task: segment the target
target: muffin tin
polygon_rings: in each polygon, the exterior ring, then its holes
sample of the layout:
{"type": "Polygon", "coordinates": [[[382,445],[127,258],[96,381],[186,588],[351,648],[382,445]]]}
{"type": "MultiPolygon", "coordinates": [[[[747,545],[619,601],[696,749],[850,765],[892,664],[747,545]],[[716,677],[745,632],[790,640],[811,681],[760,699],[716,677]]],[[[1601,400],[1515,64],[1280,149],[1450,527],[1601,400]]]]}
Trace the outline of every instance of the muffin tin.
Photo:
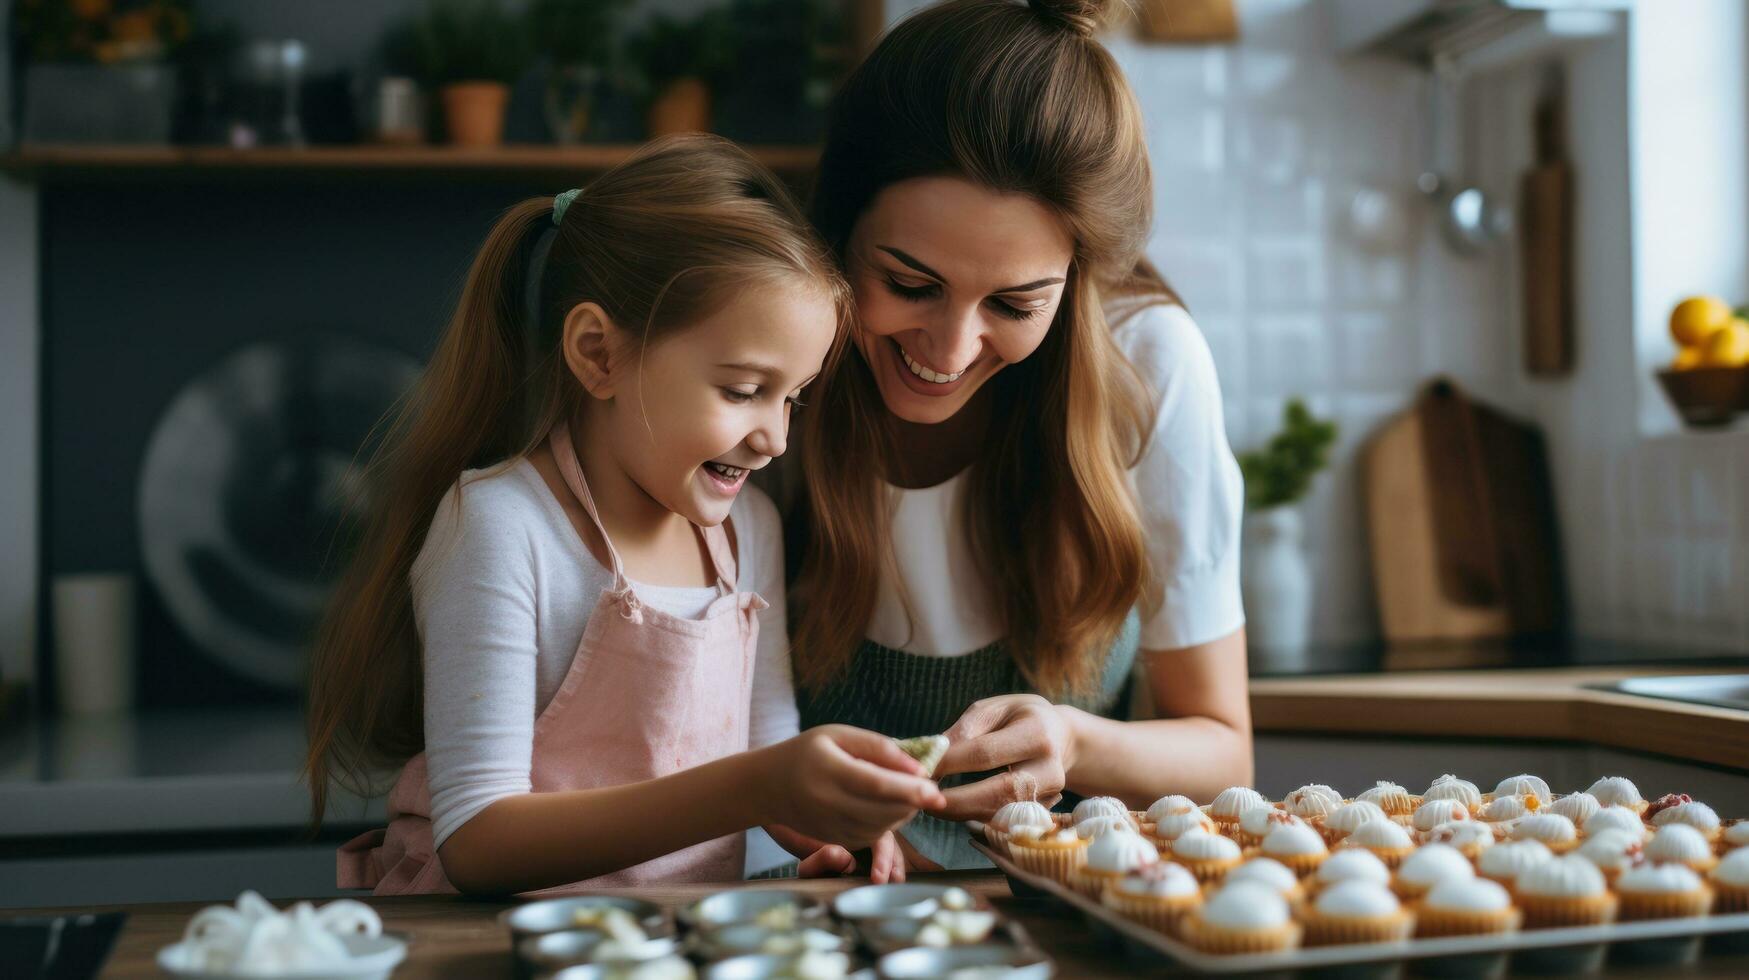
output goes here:
{"type": "Polygon", "coordinates": [[[1051,878],[1026,872],[981,839],[982,827],[973,823],[973,845],[1006,874],[1016,897],[1042,894],[1081,910],[1095,932],[1111,938],[1138,962],[1171,965],[1199,973],[1222,974],[1327,975],[1334,971],[1350,977],[1395,976],[1407,965],[1422,974],[1448,977],[1497,976],[1507,969],[1512,973],[1576,973],[1597,970],[1607,954],[1630,962],[1667,965],[1689,962],[1703,953],[1749,956],[1749,913],[1678,919],[1624,922],[1592,927],[1530,930],[1495,935],[1409,940],[1405,942],[1304,947],[1277,953],[1241,955],[1206,954],[1168,935],[1129,920],[1051,878]]]}
{"type": "MultiPolygon", "coordinates": [[[[593,927],[571,928],[578,911],[610,905],[632,914],[650,937],[647,960],[666,960],[679,971],[681,956],[706,980],[757,980],[782,975],[798,954],[765,953],[766,940],[790,931],[769,922],[775,907],[793,905],[796,930],[807,930],[818,952],[848,954],[851,959],[850,977],[865,980],[943,976],[968,967],[1007,967],[1006,980],[1043,980],[1055,974],[1055,964],[1033,944],[1023,929],[973,897],[973,908],[996,915],[991,934],[981,943],[943,948],[916,946],[915,938],[925,920],[944,907],[949,887],[916,882],[847,888],[827,903],[812,894],[786,889],[745,888],[725,890],[675,910],[617,895],[587,895],[534,901],[503,913],[500,918],[512,934],[517,975],[525,980],[613,978],[629,963],[592,962],[592,952],[605,936],[593,927]]],[[[630,962],[647,962],[643,955],[630,962]]]]}

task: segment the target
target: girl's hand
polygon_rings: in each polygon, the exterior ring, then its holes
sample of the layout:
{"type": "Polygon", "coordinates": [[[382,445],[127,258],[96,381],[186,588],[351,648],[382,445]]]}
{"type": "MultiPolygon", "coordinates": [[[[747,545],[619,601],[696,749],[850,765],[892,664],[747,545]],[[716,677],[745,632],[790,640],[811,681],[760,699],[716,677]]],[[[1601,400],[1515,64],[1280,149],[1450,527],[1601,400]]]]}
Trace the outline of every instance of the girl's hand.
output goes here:
{"type": "Polygon", "coordinates": [[[1066,710],[1036,695],[1015,693],[974,702],[946,733],[951,744],[935,772],[936,777],[1006,768],[1006,772],[945,791],[946,806],[929,811],[945,820],[985,820],[1009,801],[1034,799],[1048,808],[1060,799],[1075,758],[1075,738],[1066,710]]]}
{"type": "Polygon", "coordinates": [[[874,843],[870,853],[868,873],[871,884],[902,883],[906,880],[906,861],[894,832],[890,831],[881,835],[874,843]]]}
{"type": "Polygon", "coordinates": [[[842,725],[819,726],[767,749],[770,785],[777,790],[778,821],[806,835],[853,848],[866,846],[910,819],[919,808],[937,808],[947,805],[939,787],[925,776],[916,761],[902,751],[894,740],[873,732],[842,725]]]}
{"type": "Polygon", "coordinates": [[[804,878],[833,877],[854,874],[857,868],[856,858],[846,849],[838,845],[824,845],[809,855],[801,859],[798,865],[798,877],[804,878]]]}

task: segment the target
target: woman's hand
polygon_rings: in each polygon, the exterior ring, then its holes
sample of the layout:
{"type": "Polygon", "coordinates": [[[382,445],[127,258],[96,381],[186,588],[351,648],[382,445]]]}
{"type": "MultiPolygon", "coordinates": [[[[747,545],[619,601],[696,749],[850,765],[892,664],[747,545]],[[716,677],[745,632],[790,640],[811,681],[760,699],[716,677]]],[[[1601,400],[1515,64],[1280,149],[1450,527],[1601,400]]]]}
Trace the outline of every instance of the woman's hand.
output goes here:
{"type": "Polygon", "coordinates": [[[906,861],[893,832],[884,833],[876,840],[871,848],[854,854],[840,845],[828,844],[809,838],[785,827],[769,825],[764,828],[779,844],[799,858],[797,877],[808,878],[853,875],[865,870],[872,884],[903,883],[906,877],[906,861]]]}
{"type": "Polygon", "coordinates": [[[946,820],[985,820],[1009,801],[1034,799],[1048,808],[1060,798],[1074,764],[1076,740],[1067,712],[1043,698],[1029,693],[994,697],[973,703],[946,733],[951,745],[935,771],[936,776],[1007,768],[1006,772],[945,791],[946,805],[929,812],[946,820]]]}
{"type": "Polygon", "coordinates": [[[938,786],[922,774],[921,767],[889,737],[849,726],[825,724],[765,749],[768,785],[776,790],[776,820],[805,835],[852,849],[868,846],[909,820],[919,808],[932,809],[947,805],[938,786]]]}

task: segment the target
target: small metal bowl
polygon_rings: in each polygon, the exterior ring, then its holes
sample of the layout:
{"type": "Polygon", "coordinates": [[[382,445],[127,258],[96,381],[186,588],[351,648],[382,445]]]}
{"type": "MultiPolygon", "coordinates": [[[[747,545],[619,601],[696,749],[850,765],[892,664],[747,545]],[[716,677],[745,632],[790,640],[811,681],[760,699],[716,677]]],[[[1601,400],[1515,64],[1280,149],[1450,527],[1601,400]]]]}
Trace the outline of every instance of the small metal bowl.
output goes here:
{"type": "Polygon", "coordinates": [[[989,943],[978,945],[944,948],[917,947],[887,954],[877,961],[878,976],[884,980],[922,980],[946,977],[958,970],[979,967],[1009,967],[1004,980],[1047,980],[1055,975],[1055,964],[1038,952],[1007,944],[989,943]]]}
{"type": "Polygon", "coordinates": [[[823,922],[808,924],[794,930],[775,929],[751,922],[729,924],[715,929],[697,931],[693,933],[688,944],[689,953],[706,962],[744,955],[773,953],[766,944],[783,937],[796,936],[805,933],[814,934],[821,943],[820,952],[853,952],[855,945],[853,938],[842,930],[823,922]],[[834,941],[829,947],[825,943],[825,936],[834,941]]]}
{"type": "Polygon", "coordinates": [[[581,964],[565,968],[554,973],[541,975],[540,980],[618,980],[631,975],[631,970],[636,969],[639,976],[686,978],[694,978],[699,975],[689,960],[677,955],[634,964],[623,962],[581,964]],[[654,971],[662,967],[668,968],[669,972],[659,974],[654,971]]]}
{"type": "MultiPolygon", "coordinates": [[[[929,919],[887,918],[864,920],[858,923],[858,933],[863,943],[877,956],[900,950],[919,946],[918,935],[929,923],[929,919]]],[[[966,943],[958,945],[978,945],[992,943],[1024,944],[1024,934],[1017,925],[998,916],[987,936],[975,943],[966,943]]]]}
{"type": "Polygon", "coordinates": [[[677,938],[670,936],[652,938],[635,952],[618,950],[609,958],[597,957],[597,949],[609,938],[605,932],[585,928],[530,936],[517,942],[515,948],[520,976],[532,976],[555,972],[569,966],[597,962],[640,962],[680,953],[680,945],[677,938]]]}
{"type": "MultiPolygon", "coordinates": [[[[796,957],[787,955],[752,954],[728,958],[707,965],[700,974],[701,980],[775,980],[795,976],[796,957]]],[[[849,978],[872,978],[871,972],[866,969],[859,969],[856,960],[847,955],[847,968],[845,976],[849,978]]]]}
{"type": "Polygon", "coordinates": [[[819,898],[799,891],[778,889],[736,889],[713,894],[679,910],[680,919],[688,927],[699,930],[713,930],[734,924],[753,921],[761,914],[784,905],[797,907],[797,925],[817,923],[826,917],[826,907],[819,898]]]}
{"type": "Polygon", "coordinates": [[[945,886],[917,883],[901,883],[863,886],[840,892],[833,901],[833,911],[839,918],[849,921],[882,918],[926,918],[943,907],[942,898],[951,890],[945,886]]]}
{"type": "Polygon", "coordinates": [[[511,931],[514,941],[551,932],[590,930],[590,926],[577,924],[576,916],[579,911],[613,907],[625,910],[635,918],[648,936],[655,937],[673,935],[673,922],[662,907],[653,903],[627,897],[606,895],[580,895],[530,902],[505,911],[499,915],[500,922],[511,931]]]}

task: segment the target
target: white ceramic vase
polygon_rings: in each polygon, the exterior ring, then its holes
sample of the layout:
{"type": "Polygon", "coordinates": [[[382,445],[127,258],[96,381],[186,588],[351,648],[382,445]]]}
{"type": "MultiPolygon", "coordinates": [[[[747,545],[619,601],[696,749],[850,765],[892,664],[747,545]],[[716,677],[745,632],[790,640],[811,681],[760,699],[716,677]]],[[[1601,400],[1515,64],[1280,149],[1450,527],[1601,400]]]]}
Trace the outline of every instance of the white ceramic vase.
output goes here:
{"type": "Polygon", "coordinates": [[[1253,669],[1275,673],[1303,672],[1309,667],[1312,589],[1310,572],[1302,543],[1303,532],[1301,513],[1294,506],[1280,506],[1246,513],[1242,557],[1242,589],[1247,621],[1247,636],[1253,669]]]}

